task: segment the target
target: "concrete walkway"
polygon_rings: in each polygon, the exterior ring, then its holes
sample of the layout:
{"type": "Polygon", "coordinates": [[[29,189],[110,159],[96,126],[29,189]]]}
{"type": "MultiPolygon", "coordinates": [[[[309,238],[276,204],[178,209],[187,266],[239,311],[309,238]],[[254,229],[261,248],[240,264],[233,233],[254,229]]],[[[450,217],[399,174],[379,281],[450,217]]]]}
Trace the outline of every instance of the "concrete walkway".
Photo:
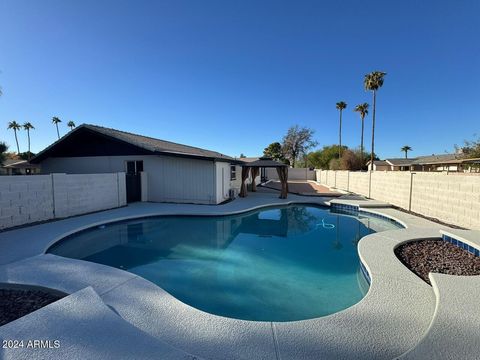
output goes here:
{"type": "MultiPolygon", "coordinates": [[[[58,312],[66,315],[63,324],[66,334],[78,322],[91,321],[90,326],[102,326],[102,318],[116,317],[108,328],[109,336],[122,338],[131,332],[146,338],[144,348],[148,353],[134,358],[147,358],[159,351],[170,354],[210,359],[392,359],[411,351],[422,341],[432,328],[432,320],[439,301],[432,288],[407,269],[394,255],[393,249],[401,243],[414,239],[440,237],[440,230],[452,231],[444,226],[389,208],[365,208],[369,211],[391,217],[407,225],[406,229],[387,231],[366,236],[359,243],[359,255],[372,280],[368,293],[360,302],[349,308],[329,316],[308,320],[282,323],[245,321],[217,316],[200,311],[181,302],[156,285],[136,275],[106,266],[43,253],[50,245],[67,235],[102,223],[137,217],[171,214],[191,214],[214,215],[235,213],[270,205],[286,204],[290,202],[326,204],[333,199],[290,195],[286,200],[277,199],[278,193],[264,190],[221,206],[138,203],[124,208],[97,213],[0,233],[0,282],[22,283],[50,287],[72,294],[61,301],[80,302],[81,313],[77,313],[74,305],[58,312]],[[71,297],[79,292],[90,299],[82,302],[71,297]],[[105,314],[98,317],[87,314],[105,314]]],[[[93,351],[99,351],[104,359],[117,359],[118,352],[102,352],[102,342],[91,339],[85,334],[92,347],[84,351],[74,343],[74,338],[63,337],[63,345],[72,351],[68,358],[92,358],[93,351]]],[[[19,335],[29,337],[27,316],[0,328],[0,337],[19,335]]],[[[56,324],[57,310],[51,310],[58,301],[28,316],[41,316],[44,324],[56,324]]],[[[42,336],[53,339],[61,335],[48,325],[42,336]]],[[[48,358],[65,358],[62,353],[52,350],[48,358]]],[[[26,353],[33,359],[46,358],[34,353],[26,353]]],[[[472,316],[461,311],[454,316],[472,316]]],[[[132,342],[132,351],[141,350],[132,342]]],[[[79,325],[80,333],[89,329],[79,325]]],[[[454,336],[446,333],[441,336],[454,336]]]]}

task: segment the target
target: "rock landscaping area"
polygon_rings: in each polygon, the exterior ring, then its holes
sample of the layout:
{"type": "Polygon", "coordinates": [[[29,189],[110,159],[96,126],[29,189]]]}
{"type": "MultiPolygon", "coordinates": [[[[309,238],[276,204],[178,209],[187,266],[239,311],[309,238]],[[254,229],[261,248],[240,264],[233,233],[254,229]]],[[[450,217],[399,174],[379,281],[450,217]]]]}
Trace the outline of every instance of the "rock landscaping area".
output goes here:
{"type": "Polygon", "coordinates": [[[475,256],[467,251],[440,239],[427,239],[407,243],[400,246],[395,249],[396,256],[413,272],[430,285],[428,274],[432,272],[453,275],[461,275],[465,276],[480,275],[480,257],[475,256]]]}
{"type": "Polygon", "coordinates": [[[64,297],[39,290],[13,289],[0,289],[0,326],[4,325],[43,307],[64,297]]]}

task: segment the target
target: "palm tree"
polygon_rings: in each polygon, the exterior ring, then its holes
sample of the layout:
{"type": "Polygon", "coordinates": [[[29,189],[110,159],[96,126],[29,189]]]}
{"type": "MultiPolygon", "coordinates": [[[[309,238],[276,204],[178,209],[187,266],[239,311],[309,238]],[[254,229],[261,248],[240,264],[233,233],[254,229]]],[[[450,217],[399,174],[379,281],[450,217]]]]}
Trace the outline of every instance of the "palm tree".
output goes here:
{"type": "Polygon", "coordinates": [[[33,125],[29,122],[27,122],[23,124],[23,129],[27,131],[28,145],[28,159],[29,161],[31,156],[30,145],[30,130],[35,129],[33,125]]]}
{"type": "Polygon", "coordinates": [[[362,166],[363,168],[364,156],[364,119],[367,114],[368,116],[368,112],[369,104],[367,103],[357,105],[354,109],[354,111],[359,113],[361,117],[361,146],[360,144],[361,152],[361,156],[362,166]]]}
{"type": "MultiPolygon", "coordinates": [[[[379,71],[375,71],[368,74],[366,74],[364,80],[364,88],[368,91],[373,91],[373,102],[372,125],[372,134],[371,157],[371,164],[373,164],[374,158],[374,136],[375,126],[376,104],[376,93],[379,88],[383,86],[384,79],[383,79],[386,74],[387,73],[379,71]]],[[[373,165],[372,168],[373,170],[373,165]]]]}
{"type": "Polygon", "coordinates": [[[56,127],[58,139],[60,139],[60,137],[58,125],[61,121],[62,122],[58,117],[53,117],[52,119],[52,123],[56,125],[56,127]]]}
{"type": "Polygon", "coordinates": [[[71,129],[69,130],[74,130],[72,129],[76,127],[76,126],[74,122],[70,120],[67,124],[67,126],[71,129]]]}
{"type": "Polygon", "coordinates": [[[405,159],[407,159],[408,151],[412,151],[412,148],[410,146],[406,145],[404,146],[400,149],[400,150],[405,153],[405,159]]]}
{"type": "Polygon", "coordinates": [[[342,112],[347,106],[347,104],[345,102],[341,101],[337,103],[336,102],[336,107],[339,111],[340,115],[339,130],[339,158],[341,158],[342,140],[341,142],[342,123],[342,112]]]}
{"type": "Polygon", "coordinates": [[[21,129],[21,125],[15,121],[12,121],[8,123],[8,128],[6,129],[13,129],[15,136],[16,143],[17,147],[17,154],[21,153],[20,152],[18,140],[17,133],[17,131],[21,129]]]}

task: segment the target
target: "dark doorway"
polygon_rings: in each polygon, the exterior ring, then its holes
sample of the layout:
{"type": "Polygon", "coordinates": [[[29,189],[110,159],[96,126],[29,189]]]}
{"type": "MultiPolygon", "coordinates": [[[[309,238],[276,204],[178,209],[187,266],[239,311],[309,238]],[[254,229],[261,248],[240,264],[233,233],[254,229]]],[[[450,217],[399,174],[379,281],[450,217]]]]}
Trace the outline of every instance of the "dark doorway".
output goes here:
{"type": "Polygon", "coordinates": [[[126,183],[127,203],[141,201],[141,174],[140,174],[143,170],[143,161],[126,161],[126,183]]]}

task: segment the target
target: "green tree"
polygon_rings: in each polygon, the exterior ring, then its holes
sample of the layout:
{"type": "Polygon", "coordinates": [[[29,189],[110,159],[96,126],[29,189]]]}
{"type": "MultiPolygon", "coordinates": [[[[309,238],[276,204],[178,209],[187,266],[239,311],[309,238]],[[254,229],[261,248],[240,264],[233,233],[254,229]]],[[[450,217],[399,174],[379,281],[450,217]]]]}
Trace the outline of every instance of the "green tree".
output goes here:
{"type": "MultiPolygon", "coordinates": [[[[339,151],[339,145],[328,145],[330,146],[325,146],[320,150],[315,151],[308,154],[308,161],[310,165],[318,169],[330,169],[330,163],[332,159],[338,159],[339,151]]],[[[342,146],[342,152],[349,148],[346,146],[342,146]]]]}
{"type": "Polygon", "coordinates": [[[273,142],[265,148],[263,153],[265,157],[268,157],[274,159],[272,160],[280,161],[284,161],[285,159],[283,152],[282,145],[278,142],[273,142]]]}
{"type": "Polygon", "coordinates": [[[6,159],[6,154],[8,149],[8,145],[4,142],[0,142],[0,165],[4,165],[3,164],[6,159]]]}
{"type": "Polygon", "coordinates": [[[289,128],[286,135],[284,136],[282,146],[284,155],[286,159],[288,159],[292,167],[295,167],[295,164],[301,155],[305,155],[309,149],[310,149],[318,144],[313,139],[314,130],[304,127],[302,128],[296,125],[289,128]]]}
{"type": "Polygon", "coordinates": [[[403,146],[400,150],[405,153],[405,159],[409,158],[408,157],[408,151],[412,151],[412,148],[408,145],[404,145],[406,146],[403,146]]]}
{"type": "Polygon", "coordinates": [[[17,131],[19,131],[21,129],[21,125],[15,121],[12,121],[8,123],[8,128],[6,129],[11,129],[14,131],[17,148],[17,154],[20,153],[19,144],[18,140],[17,131]]]}
{"type": "Polygon", "coordinates": [[[62,122],[58,117],[53,117],[52,119],[52,123],[55,124],[57,132],[58,139],[60,139],[59,128],[58,129],[58,124],[62,122]]]}
{"type": "Polygon", "coordinates": [[[368,91],[372,91],[373,95],[373,102],[372,125],[372,133],[371,156],[371,162],[373,163],[375,136],[374,138],[375,131],[376,109],[376,94],[379,89],[383,86],[384,80],[385,72],[375,71],[365,75],[364,82],[364,88],[368,91]]]}
{"type": "Polygon", "coordinates": [[[339,158],[341,157],[342,145],[342,113],[345,108],[346,110],[347,105],[345,102],[341,101],[336,103],[336,109],[339,110],[340,117],[339,126],[339,158]]]}
{"type": "Polygon", "coordinates": [[[242,158],[246,158],[246,157],[242,152],[239,157],[242,158]]]}
{"type": "Polygon", "coordinates": [[[27,131],[28,147],[28,160],[30,160],[31,152],[30,132],[30,130],[31,130],[35,129],[33,125],[29,122],[25,122],[23,125],[23,129],[27,131]]]}
{"type": "Polygon", "coordinates": [[[71,128],[69,129],[72,130],[76,127],[76,124],[72,121],[71,120],[67,123],[67,127],[71,128]]]}
{"type": "Polygon", "coordinates": [[[343,170],[357,171],[361,170],[364,166],[365,162],[365,158],[362,151],[358,149],[352,150],[348,149],[344,151],[340,160],[340,169],[343,170]]]}
{"type": "Polygon", "coordinates": [[[455,145],[455,148],[456,152],[462,154],[462,157],[467,158],[480,158],[480,138],[478,137],[477,137],[472,140],[465,140],[463,146],[459,146],[455,145]]]}
{"type": "Polygon", "coordinates": [[[35,153],[30,152],[26,151],[27,152],[22,152],[18,154],[17,154],[19,159],[24,160],[29,160],[36,155],[35,154],[35,153]]]}
{"type": "Polygon", "coordinates": [[[363,160],[364,144],[364,120],[366,116],[368,113],[369,104],[367,103],[357,105],[354,109],[354,111],[359,113],[361,118],[361,140],[360,147],[361,157],[363,160]]]}

